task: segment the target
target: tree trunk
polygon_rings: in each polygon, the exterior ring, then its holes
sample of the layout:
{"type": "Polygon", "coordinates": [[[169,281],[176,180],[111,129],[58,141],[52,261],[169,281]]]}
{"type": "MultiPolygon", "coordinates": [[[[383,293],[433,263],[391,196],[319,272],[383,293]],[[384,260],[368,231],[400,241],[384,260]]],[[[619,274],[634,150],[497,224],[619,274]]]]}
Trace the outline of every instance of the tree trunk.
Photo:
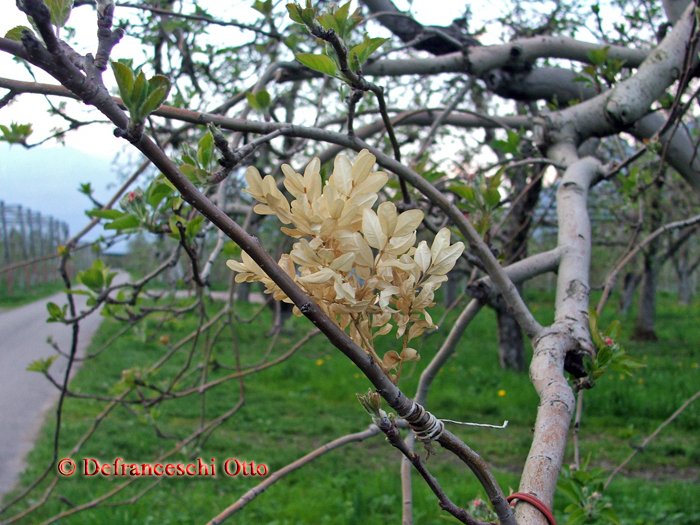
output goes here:
{"type": "Polygon", "coordinates": [[[502,369],[512,369],[521,373],[525,368],[524,349],[522,333],[520,328],[514,316],[505,308],[497,308],[498,341],[499,347],[499,361],[502,369]]]}
{"type": "Polygon", "coordinates": [[[692,283],[691,279],[692,275],[688,268],[686,267],[681,269],[678,275],[678,304],[681,306],[689,306],[692,301],[692,283]]]}
{"type": "Polygon", "coordinates": [[[244,282],[239,284],[237,289],[236,296],[236,300],[243,302],[249,302],[250,288],[250,283],[244,282]]]}
{"type": "Polygon", "coordinates": [[[655,315],[656,295],[658,279],[658,271],[654,269],[650,261],[645,261],[639,305],[635,329],[632,339],[639,341],[655,341],[658,339],[654,329],[655,321],[655,315]]]}
{"type": "MultiPolygon", "coordinates": [[[[648,246],[644,256],[642,282],[636,324],[632,339],[639,341],[654,341],[658,339],[654,329],[655,321],[655,312],[658,275],[666,255],[671,251],[659,258],[660,244],[659,239],[655,239],[648,246]]],[[[660,191],[663,185],[663,180],[658,180],[652,189],[649,200],[649,207],[650,229],[653,231],[660,227],[663,219],[660,191]]]]}
{"type": "Polygon", "coordinates": [[[700,258],[691,264],[689,247],[685,245],[680,250],[677,256],[673,257],[674,266],[678,280],[678,304],[681,306],[689,306],[692,301],[692,297],[694,289],[692,276],[700,262],[700,258]]]}
{"type": "Polygon", "coordinates": [[[641,280],[642,275],[631,272],[628,272],[625,276],[622,292],[618,305],[618,311],[621,315],[626,316],[631,308],[635,292],[641,280]]]}

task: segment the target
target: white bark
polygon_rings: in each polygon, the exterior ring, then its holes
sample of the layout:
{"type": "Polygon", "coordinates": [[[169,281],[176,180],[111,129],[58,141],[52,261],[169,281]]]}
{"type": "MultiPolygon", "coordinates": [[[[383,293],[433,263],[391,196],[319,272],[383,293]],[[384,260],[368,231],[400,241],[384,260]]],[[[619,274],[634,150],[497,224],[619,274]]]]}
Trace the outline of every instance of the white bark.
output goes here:
{"type": "MultiPolygon", "coordinates": [[[[564,375],[564,364],[567,351],[589,347],[588,320],[589,271],[591,246],[591,230],[586,204],[589,186],[602,172],[602,165],[596,160],[589,157],[572,163],[565,173],[557,194],[559,229],[558,245],[562,252],[558,273],[555,324],[544,330],[535,342],[530,371],[531,380],[540,398],[532,445],[524,468],[519,491],[535,495],[551,509],[558,476],[563,463],[567,434],[576,403],[573,392],[564,375]]],[[[516,506],[516,519],[520,525],[546,524],[546,518],[531,505],[516,506]]],[[[573,160],[570,146],[550,153],[560,153],[555,160],[573,160]]]]}
{"type": "Polygon", "coordinates": [[[690,0],[662,0],[663,7],[668,19],[670,23],[674,24],[683,14],[689,3],[691,3],[690,0]]]}
{"type": "MultiPolygon", "coordinates": [[[[590,64],[589,52],[605,47],[599,44],[593,44],[569,38],[552,36],[541,36],[537,37],[521,39],[504,44],[489,46],[475,46],[469,48],[466,60],[461,52],[452,53],[427,59],[420,58],[412,59],[380,60],[364,67],[364,73],[369,76],[433,75],[438,73],[463,72],[479,76],[491,70],[509,65],[515,62],[524,63],[540,58],[554,58],[567,59],[590,64]]],[[[636,67],[646,59],[649,51],[618,46],[610,46],[608,57],[623,60],[628,67],[636,67]]]]}
{"type": "Polygon", "coordinates": [[[633,76],[617,84],[614,88],[578,105],[551,113],[545,116],[549,144],[565,140],[578,144],[592,136],[603,136],[616,133],[643,117],[649,110],[651,104],[661,96],[666,88],[677,80],[682,70],[687,44],[690,40],[694,23],[693,10],[689,8],[670,33],[648,57],[633,76]]]}
{"type": "MultiPolygon", "coordinates": [[[[673,127],[664,133],[659,139],[666,150],[664,160],[670,164],[696,191],[700,190],[700,152],[690,135],[687,127],[680,125],[674,131],[673,127]]],[[[656,135],[666,121],[666,117],[658,112],[646,116],[635,123],[629,132],[639,139],[649,139],[656,135]]]]}

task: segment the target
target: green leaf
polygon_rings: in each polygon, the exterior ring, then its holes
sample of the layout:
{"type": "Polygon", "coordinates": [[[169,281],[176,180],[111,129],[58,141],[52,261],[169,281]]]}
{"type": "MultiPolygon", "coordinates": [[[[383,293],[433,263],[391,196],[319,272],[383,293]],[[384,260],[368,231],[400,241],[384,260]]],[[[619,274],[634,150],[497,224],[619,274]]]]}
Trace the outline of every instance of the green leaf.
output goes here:
{"type": "Polygon", "coordinates": [[[141,108],[145,101],[148,95],[148,83],[144,74],[143,71],[139,71],[135,78],[131,93],[131,98],[133,109],[129,109],[133,120],[142,121],[141,114],[141,108]]]}
{"type": "Polygon", "coordinates": [[[32,124],[20,124],[12,122],[9,127],[0,124],[0,130],[2,133],[0,140],[5,141],[11,144],[25,144],[27,139],[32,133],[32,124]]]}
{"type": "Polygon", "coordinates": [[[503,153],[517,155],[519,154],[519,147],[521,140],[521,135],[518,133],[511,130],[507,130],[507,141],[499,140],[495,140],[490,142],[490,146],[495,149],[502,151],[503,153]]]}
{"type": "Polygon", "coordinates": [[[579,507],[571,513],[567,522],[568,525],[576,525],[585,523],[588,517],[583,509],[579,507]]]}
{"type": "Polygon", "coordinates": [[[13,28],[7,31],[5,38],[16,41],[21,42],[22,34],[24,31],[28,31],[32,35],[36,36],[30,27],[20,25],[13,28]]]}
{"type": "Polygon", "coordinates": [[[188,164],[194,166],[196,165],[196,161],[190,155],[184,154],[186,155],[182,155],[181,159],[183,163],[184,164],[188,164]]]}
{"type": "Polygon", "coordinates": [[[103,209],[93,209],[85,212],[87,216],[111,220],[119,218],[125,215],[125,213],[119,210],[113,209],[101,210],[103,209]]]}
{"type": "Polygon", "coordinates": [[[337,20],[339,21],[343,21],[347,19],[349,14],[350,1],[348,1],[335,11],[334,15],[337,20]]]}
{"type": "Polygon", "coordinates": [[[259,104],[255,95],[255,94],[251,93],[247,93],[246,98],[248,102],[252,108],[258,111],[262,111],[262,108],[259,104]]]}
{"type": "Polygon", "coordinates": [[[606,330],[603,335],[606,337],[609,337],[618,342],[622,334],[621,324],[619,320],[614,320],[611,324],[606,330]]]}
{"type": "Polygon", "coordinates": [[[489,179],[489,184],[487,185],[491,188],[496,188],[496,189],[500,187],[502,179],[502,176],[505,170],[505,167],[501,167],[498,171],[494,176],[489,179]]]}
{"type": "Polygon", "coordinates": [[[308,26],[312,26],[315,18],[317,10],[311,7],[310,1],[307,1],[307,7],[301,10],[301,17],[304,24],[308,26]]]}
{"type": "Polygon", "coordinates": [[[190,242],[193,240],[200,228],[204,220],[204,216],[199,216],[188,222],[185,232],[186,241],[190,242]]]}
{"type": "Polygon", "coordinates": [[[53,355],[49,357],[44,359],[39,359],[32,362],[27,366],[26,370],[32,372],[39,372],[44,374],[48,373],[49,370],[54,361],[58,358],[58,355],[53,355]]]}
{"type": "Polygon", "coordinates": [[[301,9],[299,5],[294,3],[290,3],[286,5],[288,11],[290,19],[295,22],[302,24],[305,24],[301,16],[301,9]]]}
{"type": "Polygon", "coordinates": [[[610,507],[604,507],[600,512],[601,517],[605,518],[608,521],[616,525],[620,525],[619,520],[614,510],[610,507]]]}
{"type": "Polygon", "coordinates": [[[569,479],[560,481],[557,487],[557,492],[563,495],[570,501],[575,504],[578,504],[581,500],[580,496],[581,496],[580,492],[575,489],[573,485],[574,485],[569,479]]]}
{"type": "Polygon", "coordinates": [[[179,240],[181,239],[180,229],[176,226],[178,222],[182,224],[186,230],[187,225],[187,221],[183,218],[177,215],[172,215],[169,220],[169,224],[171,231],[171,237],[175,238],[179,240]]]}
{"type": "Polygon", "coordinates": [[[350,56],[356,55],[360,64],[364,63],[370,55],[382,45],[390,39],[386,38],[370,38],[365,33],[363,42],[351,48],[349,52],[350,56]]]}
{"type": "Polygon", "coordinates": [[[83,295],[91,297],[94,295],[90,292],[85,290],[82,290],[73,288],[69,290],[65,290],[65,293],[68,293],[72,295],[83,295]]]}
{"type": "Polygon", "coordinates": [[[99,270],[93,267],[83,272],[79,272],[77,278],[78,282],[82,283],[90,289],[97,292],[101,291],[104,287],[104,277],[103,273],[99,270]]]}
{"type": "Polygon", "coordinates": [[[267,109],[270,105],[271,101],[271,97],[267,91],[263,89],[255,93],[247,93],[246,96],[247,99],[252,108],[258,111],[263,111],[267,109]]]}
{"type": "Polygon", "coordinates": [[[166,198],[172,194],[173,190],[171,186],[156,179],[149,187],[147,194],[147,201],[155,210],[162,201],[162,200],[166,198]]]}
{"type": "Polygon", "coordinates": [[[310,69],[317,71],[330,76],[335,76],[337,69],[335,62],[329,57],[325,55],[312,54],[308,53],[296,53],[295,56],[298,61],[310,69]]]}
{"type": "Polygon", "coordinates": [[[118,218],[104,226],[104,229],[123,230],[134,228],[137,228],[140,224],[139,218],[132,214],[131,214],[118,218]]]}
{"type": "Polygon", "coordinates": [[[242,251],[239,245],[233,241],[229,241],[224,243],[222,251],[226,257],[231,258],[240,258],[240,256],[242,251]]]}
{"type": "Polygon", "coordinates": [[[593,308],[589,306],[589,328],[592,339],[594,344],[596,348],[601,349],[607,346],[604,341],[599,331],[598,326],[598,316],[597,311],[593,308]]]}
{"type": "Polygon", "coordinates": [[[624,354],[619,356],[615,356],[610,364],[610,368],[615,371],[621,373],[628,375],[633,376],[634,370],[646,367],[646,364],[639,360],[630,356],[624,354]]]}
{"type": "Polygon", "coordinates": [[[50,11],[52,24],[58,27],[63,27],[66,23],[70,16],[71,10],[73,6],[73,0],[44,0],[44,2],[50,11]]]}
{"type": "Polygon", "coordinates": [[[144,101],[138,109],[139,114],[141,118],[145,118],[160,107],[164,103],[168,96],[171,86],[171,84],[168,78],[162,75],[156,75],[148,80],[148,93],[144,101]]]}
{"type": "Polygon", "coordinates": [[[318,17],[318,22],[327,30],[333,29],[336,33],[340,35],[341,31],[337,21],[335,17],[329,13],[325,13],[318,17]]]}
{"type": "Polygon", "coordinates": [[[180,166],[180,170],[189,180],[195,184],[203,184],[206,182],[208,175],[205,171],[193,165],[189,164],[185,164],[180,166]]]}
{"type": "Polygon", "coordinates": [[[203,168],[208,168],[212,160],[215,147],[214,139],[211,132],[207,132],[198,142],[197,158],[199,165],[203,168]]]}
{"type": "Polygon", "coordinates": [[[264,15],[269,15],[272,11],[273,6],[272,4],[272,0],[268,0],[264,1],[265,2],[258,0],[254,2],[253,8],[259,12],[264,15]]]}
{"type": "Polygon", "coordinates": [[[52,302],[47,303],[47,310],[50,316],[51,320],[59,320],[63,318],[63,313],[60,307],[52,302]]]}
{"type": "Polygon", "coordinates": [[[134,72],[126,65],[120,62],[111,61],[112,70],[115,76],[121,98],[126,107],[131,111],[132,105],[132,99],[131,95],[134,84],[134,72]]]}
{"type": "Polygon", "coordinates": [[[270,95],[267,90],[263,89],[255,94],[256,101],[261,108],[265,109],[269,107],[271,103],[271,99],[270,95]]]}
{"type": "Polygon", "coordinates": [[[118,275],[118,272],[104,272],[104,279],[105,287],[107,287],[111,286],[111,284],[115,276],[118,275]]]}
{"type": "Polygon", "coordinates": [[[486,202],[489,206],[493,208],[497,206],[500,202],[501,198],[500,193],[497,189],[493,188],[488,188],[486,192],[485,197],[486,202]]]}
{"type": "Polygon", "coordinates": [[[93,191],[93,190],[90,183],[81,183],[78,189],[79,192],[84,194],[88,196],[92,195],[93,191]]]}
{"type": "Polygon", "coordinates": [[[474,203],[476,199],[474,189],[470,186],[455,184],[450,184],[447,189],[453,193],[465,199],[471,203],[474,203]]]}
{"type": "Polygon", "coordinates": [[[600,66],[604,65],[607,59],[610,46],[605,46],[604,48],[592,50],[587,53],[589,60],[596,66],[600,66]]]}

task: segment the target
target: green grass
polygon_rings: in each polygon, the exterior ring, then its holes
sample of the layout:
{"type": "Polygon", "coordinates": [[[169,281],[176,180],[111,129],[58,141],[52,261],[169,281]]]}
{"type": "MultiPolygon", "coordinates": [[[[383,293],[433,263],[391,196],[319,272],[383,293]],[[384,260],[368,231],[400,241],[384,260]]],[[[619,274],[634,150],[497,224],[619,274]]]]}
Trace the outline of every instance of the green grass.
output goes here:
{"type": "Polygon", "coordinates": [[[28,290],[21,286],[15,286],[11,296],[7,287],[6,280],[3,279],[2,284],[0,284],[0,308],[5,309],[18,307],[53,295],[65,289],[65,287],[61,282],[49,283],[42,283],[34,286],[28,290]]]}
{"type": "MultiPolygon", "coordinates": [[[[201,449],[187,449],[187,455],[215,460],[220,469],[227,457],[265,463],[272,472],[344,433],[361,431],[371,422],[356,400],[355,392],[366,392],[370,384],[345,357],[318,336],[282,365],[245,378],[246,405],[214,433],[201,449]]],[[[609,373],[586,396],[581,438],[583,455],[591,453],[595,465],[611,468],[620,463],[645,437],[700,386],[700,350],[699,306],[678,309],[671,298],[661,298],[658,312],[659,343],[624,343],[629,352],[649,364],[632,378],[609,373]]],[[[506,430],[451,428],[490,463],[504,490],[517,489],[518,476],[528,452],[538,399],[526,375],[498,370],[493,312],[485,311],[477,317],[460,344],[459,350],[438,375],[427,405],[438,417],[493,424],[511,421],[506,430]]],[[[330,453],[277,483],[229,521],[238,524],[379,524],[399,522],[401,509],[398,453],[379,436],[330,453]]],[[[697,482],[700,460],[700,403],[692,405],[616,478],[608,491],[623,525],[700,523],[700,488],[697,482]]],[[[205,523],[256,483],[258,478],[220,476],[216,478],[166,479],[132,505],[93,509],[74,515],[60,523],[205,523]]],[[[136,416],[119,406],[74,457],[146,463],[197,428],[201,405],[198,395],[165,403],[155,412],[136,416]],[[148,421],[155,417],[161,433],[174,438],[160,439],[148,421]]],[[[126,368],[154,363],[166,349],[156,338],[133,329],[96,358],[86,363],[72,384],[74,391],[107,393],[126,368]]],[[[19,523],[37,523],[116,487],[114,478],[75,476],[61,479],[46,505],[19,523]]],[[[448,453],[440,452],[427,463],[454,502],[465,506],[481,489],[467,468],[448,453]]],[[[92,423],[105,402],[69,399],[65,405],[62,458],[92,423]]],[[[260,336],[271,322],[266,310],[260,320],[235,326],[243,364],[257,362],[266,350],[269,339],[260,336]]],[[[414,475],[415,523],[444,523],[445,515],[423,482],[414,475]]],[[[213,417],[235,405],[239,398],[239,385],[234,380],[210,391],[206,398],[206,415],[213,417]]],[[[44,429],[22,478],[25,486],[45,467],[51,455],[52,421],[44,429]]],[[[423,341],[422,359],[412,374],[409,368],[400,386],[409,396],[415,392],[418,376],[442,339],[437,333],[423,341]]],[[[195,319],[167,321],[161,329],[175,341],[195,328],[195,319]]],[[[224,330],[215,348],[217,361],[232,364],[231,338],[224,330]]],[[[529,298],[539,322],[551,322],[552,308],[541,296],[529,298]]],[[[309,325],[304,319],[295,319],[296,336],[284,335],[273,356],[286,351],[309,325]]],[[[107,319],[93,341],[95,350],[121,327],[116,322],[107,319]]],[[[153,479],[140,479],[113,499],[122,502],[143,490],[153,479]]],[[[184,351],[156,374],[155,381],[170,376],[185,359],[184,351]]],[[[557,498],[554,511],[561,523],[565,523],[565,499],[557,498]]],[[[615,315],[604,311],[600,325],[605,328],[615,315]]],[[[230,373],[221,369],[209,372],[212,379],[230,373]]],[[[633,322],[623,320],[626,338],[633,322]]],[[[178,454],[175,461],[187,461],[186,455],[178,454]]],[[[384,341],[387,350],[393,342],[390,336],[384,341]]],[[[32,492],[31,503],[43,492],[32,492]]],[[[151,320],[149,330],[159,323],[151,320]]],[[[243,305],[244,315],[252,310],[243,305]]]]}

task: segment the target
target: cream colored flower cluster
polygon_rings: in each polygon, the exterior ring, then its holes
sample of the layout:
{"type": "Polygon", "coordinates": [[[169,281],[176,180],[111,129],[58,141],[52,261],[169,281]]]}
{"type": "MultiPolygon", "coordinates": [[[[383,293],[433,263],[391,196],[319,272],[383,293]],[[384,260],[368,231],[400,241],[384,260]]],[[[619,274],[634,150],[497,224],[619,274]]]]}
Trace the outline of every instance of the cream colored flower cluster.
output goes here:
{"type": "MultiPolygon", "coordinates": [[[[322,184],[319,158],[312,159],[302,176],[287,165],[282,166],[285,188],[295,198],[290,204],[271,175],[261,178],[257,169],[251,167],[246,171],[247,192],[260,202],[253,210],[259,214],[276,215],[283,224],[294,226],[280,228],[284,233],[299,240],[290,253],[282,256],[279,263],[285,271],[357,344],[363,348],[394,381],[398,380],[403,362],[420,359],[417,352],[408,346],[409,342],[434,325],[426,309],[434,304],[434,294],[465,248],[462,242],[450,245],[450,232],[446,228],[437,233],[431,247],[423,240],[416,247],[416,231],[423,219],[423,211],[413,209],[399,214],[392,202],[382,202],[375,212],[372,208],[378,199],[378,192],[389,180],[385,172],[371,172],[376,158],[366,150],[362,150],[353,163],[344,155],[336,156],[333,174],[322,184]],[[382,360],[376,353],[374,339],[389,333],[396,324],[397,338],[403,338],[402,351],[387,351],[382,360]]],[[[243,251],[241,262],[231,260],[226,263],[236,273],[236,282],[262,282],[275,299],[291,302],[287,297],[251,258],[243,251]]]]}

